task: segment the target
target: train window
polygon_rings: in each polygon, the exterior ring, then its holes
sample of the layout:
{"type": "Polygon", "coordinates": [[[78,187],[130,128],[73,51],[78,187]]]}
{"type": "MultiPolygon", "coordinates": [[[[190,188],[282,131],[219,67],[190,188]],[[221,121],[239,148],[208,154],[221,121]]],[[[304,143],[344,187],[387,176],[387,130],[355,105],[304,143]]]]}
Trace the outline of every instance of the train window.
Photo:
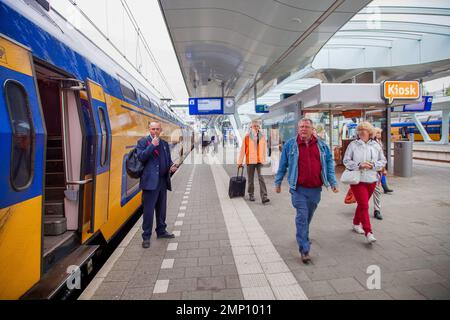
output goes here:
{"type": "Polygon", "coordinates": [[[101,167],[105,165],[107,161],[108,145],[109,145],[107,129],[106,122],[106,118],[104,110],[101,108],[99,108],[99,117],[101,129],[101,163],[100,161],[101,167]]]}
{"type": "Polygon", "coordinates": [[[142,107],[148,111],[150,111],[152,110],[152,106],[150,100],[146,95],[141,92],[140,95],[142,106],[142,107]]]}
{"type": "Polygon", "coordinates": [[[127,81],[121,78],[120,79],[120,85],[123,96],[128,99],[133,101],[137,102],[137,95],[135,90],[133,86],[127,81]]]}
{"type": "Polygon", "coordinates": [[[10,120],[12,128],[12,150],[10,175],[11,183],[14,189],[19,190],[23,190],[29,186],[33,177],[33,159],[35,144],[34,138],[35,133],[27,94],[24,87],[20,83],[10,80],[5,83],[4,88],[10,120]]]}

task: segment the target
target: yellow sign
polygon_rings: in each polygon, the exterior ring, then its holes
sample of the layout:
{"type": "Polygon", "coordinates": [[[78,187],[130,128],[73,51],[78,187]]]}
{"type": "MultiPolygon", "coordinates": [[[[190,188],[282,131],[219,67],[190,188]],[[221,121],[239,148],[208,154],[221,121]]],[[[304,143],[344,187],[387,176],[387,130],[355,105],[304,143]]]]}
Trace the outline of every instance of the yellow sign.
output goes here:
{"type": "Polygon", "coordinates": [[[395,100],[412,100],[419,99],[421,96],[420,83],[417,81],[384,81],[382,88],[382,97],[390,104],[395,100]]]}

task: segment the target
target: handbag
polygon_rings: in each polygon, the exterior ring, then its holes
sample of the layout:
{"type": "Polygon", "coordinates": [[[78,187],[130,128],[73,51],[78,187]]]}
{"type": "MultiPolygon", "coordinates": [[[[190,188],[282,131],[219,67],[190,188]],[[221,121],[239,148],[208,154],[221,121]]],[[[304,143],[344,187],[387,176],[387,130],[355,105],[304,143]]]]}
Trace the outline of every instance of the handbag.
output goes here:
{"type": "Polygon", "coordinates": [[[340,181],[344,184],[354,185],[359,183],[360,181],[361,174],[359,170],[349,171],[351,170],[345,169],[346,170],[342,173],[340,181]]]}
{"type": "Polygon", "coordinates": [[[344,200],[345,205],[346,204],[349,204],[356,203],[356,199],[353,193],[351,188],[349,188],[349,189],[344,200]]]}

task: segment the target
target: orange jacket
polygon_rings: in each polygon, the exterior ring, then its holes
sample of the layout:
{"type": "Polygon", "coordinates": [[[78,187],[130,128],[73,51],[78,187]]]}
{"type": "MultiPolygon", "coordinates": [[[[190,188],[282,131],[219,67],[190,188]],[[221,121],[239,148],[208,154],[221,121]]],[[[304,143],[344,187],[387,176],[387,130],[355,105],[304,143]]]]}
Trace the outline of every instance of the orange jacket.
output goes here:
{"type": "Polygon", "coordinates": [[[242,144],[239,156],[237,163],[239,165],[243,165],[244,156],[245,154],[245,164],[259,164],[257,163],[265,164],[266,160],[266,138],[262,133],[261,135],[258,146],[256,146],[256,141],[250,138],[249,134],[247,133],[242,144]]]}

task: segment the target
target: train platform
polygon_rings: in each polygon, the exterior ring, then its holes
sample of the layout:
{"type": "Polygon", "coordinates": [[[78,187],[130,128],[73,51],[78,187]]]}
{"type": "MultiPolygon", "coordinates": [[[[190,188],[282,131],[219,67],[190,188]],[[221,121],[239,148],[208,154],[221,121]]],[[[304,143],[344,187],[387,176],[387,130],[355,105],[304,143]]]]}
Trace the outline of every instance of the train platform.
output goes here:
{"type": "Polygon", "coordinates": [[[173,191],[168,193],[168,208],[167,219],[168,231],[175,233],[175,239],[157,239],[153,233],[149,250],[141,247],[141,219],[137,223],[79,298],[83,300],[96,299],[115,299],[138,300],[161,299],[185,300],[192,299],[231,299],[235,300],[272,299],[450,299],[450,201],[450,172],[447,166],[414,163],[414,176],[410,178],[388,177],[394,193],[382,197],[382,221],[370,218],[377,241],[373,246],[366,244],[364,237],[351,231],[352,217],[356,206],[343,204],[347,186],[341,185],[338,195],[323,189],[322,198],[311,224],[312,263],[307,265],[301,262],[295,237],[295,215],[285,179],[280,194],[274,192],[273,177],[265,176],[270,202],[264,206],[259,198],[258,184],[255,180],[256,202],[251,202],[246,198],[228,198],[228,179],[237,173],[232,160],[238,150],[230,147],[215,154],[194,151],[173,178],[173,191]],[[368,289],[369,266],[380,267],[381,285],[379,289],[368,289]]]}

